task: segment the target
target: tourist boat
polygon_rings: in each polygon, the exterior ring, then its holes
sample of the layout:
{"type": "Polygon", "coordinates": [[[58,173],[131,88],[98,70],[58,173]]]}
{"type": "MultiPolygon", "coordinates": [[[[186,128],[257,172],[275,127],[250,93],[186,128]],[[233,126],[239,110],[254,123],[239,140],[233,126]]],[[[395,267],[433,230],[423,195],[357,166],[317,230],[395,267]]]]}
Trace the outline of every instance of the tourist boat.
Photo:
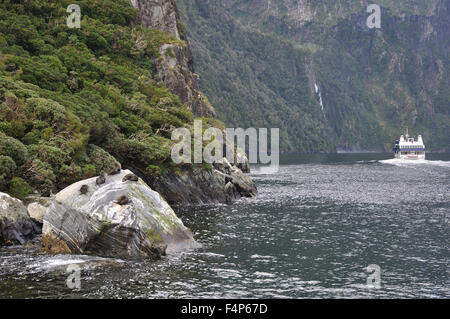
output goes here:
{"type": "Polygon", "coordinates": [[[406,135],[401,135],[400,140],[395,141],[394,154],[395,152],[395,158],[399,159],[418,160],[425,160],[425,146],[421,135],[418,135],[417,141],[416,139],[410,137],[408,133],[408,129],[406,129],[406,135]]]}

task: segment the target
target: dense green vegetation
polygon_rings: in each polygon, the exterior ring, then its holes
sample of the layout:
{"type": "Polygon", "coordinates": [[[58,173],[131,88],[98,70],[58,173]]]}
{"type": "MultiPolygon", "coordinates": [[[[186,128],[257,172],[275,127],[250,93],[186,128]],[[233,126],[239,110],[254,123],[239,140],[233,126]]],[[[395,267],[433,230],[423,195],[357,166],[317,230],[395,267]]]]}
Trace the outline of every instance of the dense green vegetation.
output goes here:
{"type": "Polygon", "coordinates": [[[263,33],[237,25],[225,15],[213,14],[214,5],[202,2],[178,1],[180,12],[189,14],[188,28],[196,62],[196,69],[200,76],[201,88],[210,99],[213,105],[217,105],[216,110],[218,117],[226,122],[229,127],[279,127],[283,151],[295,151],[300,149],[306,152],[320,151],[325,152],[333,152],[333,141],[329,138],[332,134],[315,96],[310,91],[306,70],[310,55],[308,51],[294,46],[276,35],[263,33]]]}
{"type": "Polygon", "coordinates": [[[81,179],[95,176],[103,169],[107,171],[114,166],[116,159],[126,167],[137,167],[142,173],[154,174],[170,168],[170,128],[189,126],[193,120],[193,115],[162,83],[155,80],[154,64],[159,59],[159,48],[163,43],[185,44],[166,33],[153,29],[141,28],[138,21],[138,12],[130,6],[128,0],[105,1],[101,0],[58,1],[42,0],[8,0],[0,2],[0,191],[7,191],[20,197],[26,196],[33,188],[45,193],[54,188],[61,188],[81,179]],[[81,29],[68,29],[66,22],[68,5],[74,3],[80,5],[82,13],[81,29]]]}
{"type": "Polygon", "coordinates": [[[450,150],[450,84],[449,67],[450,35],[449,2],[441,0],[424,0],[378,1],[382,8],[382,29],[370,31],[366,26],[368,1],[303,0],[279,1],[260,1],[250,0],[222,1],[178,0],[178,5],[192,44],[197,70],[201,77],[200,86],[215,106],[219,118],[234,126],[281,127],[282,150],[286,152],[316,152],[340,150],[390,150],[393,142],[408,125],[412,134],[422,134],[429,151],[450,150]],[[324,107],[322,112],[314,86],[315,82],[319,85],[324,107]]]}

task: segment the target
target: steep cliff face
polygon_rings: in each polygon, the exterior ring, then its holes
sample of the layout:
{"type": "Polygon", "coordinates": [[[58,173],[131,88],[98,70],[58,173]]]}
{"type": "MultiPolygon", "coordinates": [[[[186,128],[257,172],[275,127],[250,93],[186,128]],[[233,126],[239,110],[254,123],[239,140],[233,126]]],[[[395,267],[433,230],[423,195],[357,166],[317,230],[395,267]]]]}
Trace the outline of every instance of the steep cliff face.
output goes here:
{"type": "Polygon", "coordinates": [[[141,22],[144,27],[152,28],[156,28],[170,33],[176,37],[176,38],[181,39],[182,32],[180,32],[177,9],[174,0],[130,0],[131,5],[138,9],[140,13],[141,22]]]}
{"type": "Polygon", "coordinates": [[[214,109],[207,99],[199,90],[198,86],[199,76],[195,74],[192,54],[189,41],[186,37],[184,29],[179,17],[178,11],[174,0],[130,0],[131,5],[139,10],[141,23],[144,27],[157,29],[168,32],[184,43],[180,44],[165,44],[160,48],[161,58],[157,61],[156,66],[158,76],[175,95],[179,96],[182,102],[198,117],[214,117],[215,113],[214,109]]]}
{"type": "Polygon", "coordinates": [[[201,75],[200,86],[212,101],[220,118],[236,126],[256,126],[281,127],[282,151],[309,152],[340,150],[389,150],[393,141],[407,125],[414,134],[422,133],[429,149],[437,151],[448,150],[450,137],[447,133],[450,129],[449,59],[450,45],[450,0],[404,0],[398,1],[380,0],[382,24],[381,29],[368,29],[366,23],[369,14],[366,10],[371,1],[285,0],[281,1],[261,0],[192,1],[177,0],[182,19],[187,24],[197,67],[201,75]]]}

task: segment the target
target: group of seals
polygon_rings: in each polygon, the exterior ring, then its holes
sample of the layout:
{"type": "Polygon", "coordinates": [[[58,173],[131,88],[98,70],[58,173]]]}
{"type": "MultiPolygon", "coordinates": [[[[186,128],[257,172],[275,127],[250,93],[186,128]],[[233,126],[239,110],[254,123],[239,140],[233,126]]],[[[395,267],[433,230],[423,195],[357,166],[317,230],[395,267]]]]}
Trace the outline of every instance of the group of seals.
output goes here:
{"type": "MultiPolygon", "coordinates": [[[[127,195],[122,195],[117,198],[116,203],[122,206],[123,206],[129,203],[130,201],[127,195]]],[[[128,182],[126,181],[136,182],[140,179],[134,174],[128,174],[123,177],[122,182],[128,182]]],[[[102,170],[99,177],[95,180],[97,185],[101,185],[106,183],[106,175],[104,171],[105,170],[102,170]]],[[[114,167],[110,172],[108,175],[116,175],[120,173],[121,171],[121,166],[120,164],[116,162],[114,167]]],[[[87,194],[89,187],[88,185],[82,185],[80,189],[80,193],[83,195],[87,194]]]]}

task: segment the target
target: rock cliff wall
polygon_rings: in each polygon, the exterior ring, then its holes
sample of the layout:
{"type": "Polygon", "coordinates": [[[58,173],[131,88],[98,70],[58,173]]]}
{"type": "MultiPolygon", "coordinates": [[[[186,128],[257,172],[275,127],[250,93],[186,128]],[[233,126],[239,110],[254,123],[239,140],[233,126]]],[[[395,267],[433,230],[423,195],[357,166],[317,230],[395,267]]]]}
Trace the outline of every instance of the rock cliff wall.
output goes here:
{"type": "Polygon", "coordinates": [[[166,44],[161,47],[160,51],[162,58],[158,60],[156,66],[159,79],[164,82],[171,92],[180,97],[181,101],[198,117],[215,117],[215,113],[214,109],[205,96],[200,92],[198,87],[199,77],[194,71],[194,66],[192,54],[189,41],[185,35],[184,27],[181,22],[176,4],[174,0],[130,0],[131,5],[139,10],[142,27],[155,28],[168,32],[180,40],[184,41],[184,45],[178,44],[166,44]]]}

